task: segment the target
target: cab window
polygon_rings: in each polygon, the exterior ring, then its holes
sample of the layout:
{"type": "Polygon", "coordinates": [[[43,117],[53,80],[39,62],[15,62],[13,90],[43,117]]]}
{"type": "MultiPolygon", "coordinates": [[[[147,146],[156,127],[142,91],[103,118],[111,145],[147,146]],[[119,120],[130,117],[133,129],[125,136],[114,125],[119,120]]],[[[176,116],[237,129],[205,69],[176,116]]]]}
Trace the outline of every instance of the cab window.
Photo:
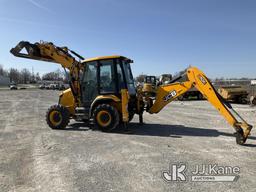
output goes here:
{"type": "Polygon", "coordinates": [[[114,75],[114,69],[113,60],[101,60],[100,63],[100,93],[114,93],[116,89],[116,85],[114,75]]]}
{"type": "Polygon", "coordinates": [[[82,94],[83,100],[87,102],[92,101],[97,95],[97,62],[88,62],[86,65],[83,78],[82,79],[82,94]]]}
{"type": "Polygon", "coordinates": [[[125,85],[123,74],[121,67],[119,63],[117,63],[117,71],[118,85],[118,90],[121,91],[121,89],[125,89],[126,88],[125,85]]]}
{"type": "Polygon", "coordinates": [[[134,82],[132,73],[130,65],[130,63],[128,63],[125,61],[123,61],[123,66],[126,79],[128,90],[131,95],[137,94],[136,93],[136,91],[134,82]]]}

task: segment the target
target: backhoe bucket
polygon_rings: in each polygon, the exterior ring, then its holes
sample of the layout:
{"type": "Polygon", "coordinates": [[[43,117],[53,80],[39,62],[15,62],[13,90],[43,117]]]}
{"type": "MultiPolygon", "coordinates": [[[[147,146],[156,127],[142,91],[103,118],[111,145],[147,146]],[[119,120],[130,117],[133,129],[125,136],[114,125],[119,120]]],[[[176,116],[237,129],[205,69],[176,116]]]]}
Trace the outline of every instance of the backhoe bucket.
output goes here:
{"type": "Polygon", "coordinates": [[[250,134],[250,132],[252,128],[253,127],[245,122],[240,123],[240,122],[236,124],[235,123],[235,127],[238,129],[236,133],[235,132],[236,140],[237,144],[243,145],[246,141],[248,137],[250,134]]]}
{"type": "Polygon", "coordinates": [[[14,56],[19,57],[31,59],[44,61],[51,62],[56,62],[50,58],[46,57],[43,57],[40,52],[40,50],[37,43],[33,44],[30,43],[26,41],[22,41],[18,43],[16,47],[11,49],[10,51],[14,56]],[[25,53],[20,51],[24,50],[25,52],[25,53]]]}

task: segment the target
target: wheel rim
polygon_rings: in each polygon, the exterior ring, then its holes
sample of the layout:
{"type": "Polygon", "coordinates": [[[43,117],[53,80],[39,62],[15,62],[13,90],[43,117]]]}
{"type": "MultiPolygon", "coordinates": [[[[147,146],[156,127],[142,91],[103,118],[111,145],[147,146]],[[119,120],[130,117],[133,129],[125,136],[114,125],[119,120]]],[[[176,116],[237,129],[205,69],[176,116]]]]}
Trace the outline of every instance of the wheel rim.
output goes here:
{"type": "Polygon", "coordinates": [[[111,115],[108,111],[104,111],[105,110],[98,112],[98,113],[96,118],[99,125],[103,127],[106,127],[110,125],[112,119],[111,115]]]}
{"type": "Polygon", "coordinates": [[[62,116],[60,112],[58,111],[52,111],[49,116],[50,122],[55,126],[61,125],[60,124],[62,121],[62,116]]]}

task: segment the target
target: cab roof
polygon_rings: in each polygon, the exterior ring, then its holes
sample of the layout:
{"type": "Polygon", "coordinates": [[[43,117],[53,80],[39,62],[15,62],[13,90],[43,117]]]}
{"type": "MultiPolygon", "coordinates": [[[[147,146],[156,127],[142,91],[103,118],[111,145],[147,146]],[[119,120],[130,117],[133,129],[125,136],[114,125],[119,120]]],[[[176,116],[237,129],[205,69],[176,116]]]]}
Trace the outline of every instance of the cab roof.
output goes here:
{"type": "Polygon", "coordinates": [[[83,60],[82,63],[87,62],[100,60],[109,59],[123,58],[124,59],[131,60],[129,58],[119,55],[113,55],[111,56],[103,56],[90,58],[83,60]]]}

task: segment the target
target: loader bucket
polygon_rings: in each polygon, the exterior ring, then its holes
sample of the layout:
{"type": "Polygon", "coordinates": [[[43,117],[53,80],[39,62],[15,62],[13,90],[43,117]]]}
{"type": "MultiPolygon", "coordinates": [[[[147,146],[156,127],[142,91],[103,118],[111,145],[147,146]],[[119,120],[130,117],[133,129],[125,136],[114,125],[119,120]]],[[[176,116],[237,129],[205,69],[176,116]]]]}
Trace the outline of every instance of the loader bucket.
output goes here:
{"type": "Polygon", "coordinates": [[[50,58],[46,57],[41,55],[40,50],[37,43],[33,44],[30,43],[26,41],[22,41],[18,43],[14,49],[13,47],[10,51],[14,56],[18,57],[31,59],[44,61],[51,62],[56,62],[50,58]]]}

